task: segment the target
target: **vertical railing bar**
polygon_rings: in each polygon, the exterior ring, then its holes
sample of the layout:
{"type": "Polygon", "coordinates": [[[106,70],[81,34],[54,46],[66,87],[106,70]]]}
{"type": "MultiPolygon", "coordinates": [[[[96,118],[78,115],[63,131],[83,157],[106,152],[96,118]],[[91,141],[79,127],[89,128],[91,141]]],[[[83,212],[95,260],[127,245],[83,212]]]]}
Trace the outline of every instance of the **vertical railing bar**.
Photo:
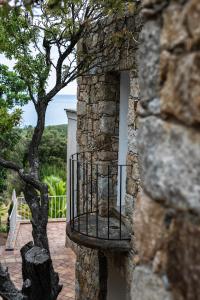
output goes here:
{"type": "Polygon", "coordinates": [[[77,152],[77,209],[78,225],[78,231],[80,231],[80,220],[79,215],[80,215],[79,211],[80,209],[79,204],[80,206],[79,197],[79,157],[77,152]]]}
{"type": "Polygon", "coordinates": [[[72,157],[72,217],[73,221],[72,219],[73,223],[72,221],[73,225],[73,230],[74,228],[74,160],[72,157]]]}
{"type": "Polygon", "coordinates": [[[57,205],[57,200],[54,196],[55,205],[54,206],[55,208],[54,219],[56,219],[57,205]]]}
{"type": "Polygon", "coordinates": [[[88,164],[86,161],[86,233],[88,236],[88,164]]]}
{"type": "Polygon", "coordinates": [[[60,195],[59,197],[58,201],[59,199],[58,204],[58,218],[62,217],[60,215],[61,211],[60,206],[60,195]]]}
{"type": "Polygon", "coordinates": [[[98,216],[99,212],[98,209],[99,211],[98,202],[98,163],[96,166],[96,236],[98,239],[98,218],[99,220],[98,216]]]}
{"type": "Polygon", "coordinates": [[[92,203],[93,205],[92,201],[93,195],[92,197],[92,192],[93,188],[92,187],[93,183],[92,182],[93,178],[92,173],[93,172],[92,165],[92,151],[91,153],[91,171],[90,169],[91,173],[91,187],[90,185],[91,193],[91,214],[92,212],[92,203]]]}
{"type": "Polygon", "coordinates": [[[70,157],[70,162],[69,171],[70,175],[69,173],[69,179],[70,183],[69,181],[70,188],[69,186],[70,190],[70,194],[69,192],[70,200],[69,198],[70,206],[70,225],[71,223],[72,215],[71,211],[72,207],[71,202],[72,199],[71,198],[72,187],[71,176],[71,159],[70,157]]]}
{"type": "Polygon", "coordinates": [[[83,215],[85,212],[85,208],[86,202],[85,204],[86,200],[85,202],[86,198],[86,184],[85,180],[86,176],[85,171],[86,173],[85,164],[85,153],[83,153],[83,196],[82,211],[83,215]]]}
{"type": "Polygon", "coordinates": [[[121,227],[122,223],[121,225],[121,220],[122,206],[121,208],[122,204],[122,165],[120,165],[120,220],[119,218],[120,226],[120,241],[121,239],[121,227]]]}
{"type": "Polygon", "coordinates": [[[108,200],[107,198],[108,202],[108,217],[107,215],[108,221],[107,219],[108,223],[108,241],[110,237],[110,198],[109,191],[109,187],[110,183],[109,185],[110,173],[109,175],[110,171],[110,167],[108,164],[108,200]]]}
{"type": "Polygon", "coordinates": [[[53,218],[53,206],[52,197],[50,201],[51,207],[51,211],[50,218],[53,218]]]}

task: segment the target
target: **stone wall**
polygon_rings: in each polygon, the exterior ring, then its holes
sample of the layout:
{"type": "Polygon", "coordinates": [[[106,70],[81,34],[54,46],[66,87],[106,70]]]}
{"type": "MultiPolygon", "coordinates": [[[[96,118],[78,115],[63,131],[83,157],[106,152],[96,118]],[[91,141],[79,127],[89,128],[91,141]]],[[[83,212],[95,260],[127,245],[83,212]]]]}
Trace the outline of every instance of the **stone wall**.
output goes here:
{"type": "MultiPolygon", "coordinates": [[[[89,37],[83,44],[92,49],[92,47],[98,48],[102,40],[110,45],[113,53],[108,55],[107,59],[102,60],[105,54],[100,52],[100,63],[96,67],[91,69],[87,75],[83,76],[78,79],[77,131],[77,139],[80,152],[86,152],[86,158],[90,159],[90,152],[92,152],[92,161],[99,162],[102,167],[102,175],[104,172],[103,164],[116,164],[118,159],[119,141],[119,110],[120,88],[120,72],[125,70],[130,71],[131,87],[131,93],[129,101],[130,110],[129,119],[129,130],[132,135],[135,135],[136,125],[137,127],[135,114],[138,98],[138,87],[136,67],[136,50],[138,47],[138,41],[141,22],[137,12],[138,8],[133,4],[132,8],[135,9],[124,17],[111,22],[113,24],[107,27],[105,32],[95,35],[89,37]]],[[[102,253],[96,250],[91,250],[84,247],[79,247],[75,249],[77,254],[76,271],[76,300],[105,300],[105,296],[107,281],[107,275],[99,257],[109,260],[109,266],[111,266],[115,260],[113,254],[108,253],[102,253]]],[[[129,257],[124,256],[120,257],[121,263],[118,268],[124,278],[132,278],[126,273],[130,271],[128,265],[129,257]]],[[[126,199],[130,208],[126,210],[127,220],[131,225],[132,217],[130,211],[132,211],[132,188],[130,179],[129,183],[130,189],[126,199]]],[[[135,148],[133,141],[129,140],[129,162],[137,164],[137,157],[135,148]]],[[[130,280],[127,290],[127,294],[130,294],[130,280]]],[[[79,45],[79,50],[82,51],[83,45],[79,45]]],[[[108,19],[108,23],[112,20],[108,19]]]]}
{"type": "MultiPolygon", "coordinates": [[[[200,300],[200,257],[199,253],[200,241],[200,135],[199,127],[200,117],[200,5],[199,0],[142,0],[143,12],[144,24],[138,45],[137,41],[141,26],[140,16],[137,11],[128,21],[129,29],[133,31],[134,41],[129,48],[126,42],[118,49],[110,64],[102,62],[86,76],[79,78],[78,85],[78,128],[77,135],[80,151],[92,151],[94,160],[102,163],[113,162],[118,159],[119,97],[119,72],[125,70],[130,72],[130,89],[128,120],[128,146],[127,163],[133,167],[128,170],[125,202],[125,216],[132,236],[131,241],[132,249],[128,254],[119,256],[108,252],[103,254],[107,257],[109,268],[115,268],[126,281],[125,300],[200,300]],[[136,51],[139,45],[138,58],[136,64],[136,51]]],[[[76,300],[94,300],[105,299],[102,289],[101,273],[99,261],[100,252],[82,247],[77,247],[76,280],[76,300]]],[[[96,42],[102,39],[102,35],[90,37],[87,43],[96,42]]],[[[110,28],[106,40],[108,42],[112,29],[110,28]]]]}
{"type": "MultiPolygon", "coordinates": [[[[118,71],[114,72],[107,72],[100,75],[86,76],[79,78],[78,87],[78,102],[77,113],[78,117],[77,130],[77,138],[80,152],[83,152],[92,151],[93,162],[99,162],[101,167],[105,164],[105,169],[108,163],[115,165],[118,158],[119,130],[119,97],[120,77],[118,71]]],[[[139,96],[137,73],[131,67],[130,76],[131,87],[129,101],[128,128],[129,135],[127,163],[133,167],[128,169],[127,188],[125,211],[126,221],[133,235],[132,219],[134,202],[138,191],[139,181],[136,141],[137,123],[137,119],[136,112],[139,96]]],[[[98,256],[98,251],[87,249],[83,247],[77,249],[76,278],[76,300],[98,300],[100,292],[98,256]],[[97,280],[92,280],[94,275],[97,280]]],[[[130,299],[130,291],[133,267],[133,250],[127,255],[121,255],[118,268],[127,283],[126,299],[130,299]]],[[[108,260],[110,266],[116,267],[113,253],[104,253],[108,260]]],[[[88,161],[90,158],[90,152],[88,154],[88,161]]],[[[103,167],[102,174],[105,172],[103,167]]]]}
{"type": "Polygon", "coordinates": [[[139,117],[139,129],[137,139],[141,180],[142,188],[135,203],[133,220],[134,240],[137,253],[135,257],[136,266],[133,273],[132,284],[132,299],[148,300],[157,299],[182,299],[193,300],[200,299],[200,251],[200,161],[200,132],[199,128],[200,112],[200,0],[178,1],[143,0],[143,14],[145,18],[145,23],[141,35],[141,44],[138,57],[140,94],[141,99],[138,111],[139,117]]]}

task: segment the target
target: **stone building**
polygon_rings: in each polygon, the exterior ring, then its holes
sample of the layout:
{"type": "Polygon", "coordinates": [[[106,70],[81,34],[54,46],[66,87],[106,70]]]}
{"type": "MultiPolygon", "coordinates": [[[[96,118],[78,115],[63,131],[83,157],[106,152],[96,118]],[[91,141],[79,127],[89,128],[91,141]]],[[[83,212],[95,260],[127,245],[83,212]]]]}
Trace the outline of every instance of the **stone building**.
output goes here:
{"type": "Polygon", "coordinates": [[[76,300],[83,300],[166,300],[170,299],[191,300],[200,300],[200,214],[200,90],[200,0],[165,0],[143,0],[134,2],[124,16],[118,18],[106,26],[100,31],[83,42],[89,51],[102,45],[102,39],[107,46],[99,57],[98,64],[78,80],[77,131],[77,154],[72,155],[69,164],[69,177],[70,193],[68,203],[70,213],[67,228],[67,244],[73,248],[77,256],[76,267],[76,300]],[[111,53],[107,50],[110,44],[114,45],[111,53]]]}

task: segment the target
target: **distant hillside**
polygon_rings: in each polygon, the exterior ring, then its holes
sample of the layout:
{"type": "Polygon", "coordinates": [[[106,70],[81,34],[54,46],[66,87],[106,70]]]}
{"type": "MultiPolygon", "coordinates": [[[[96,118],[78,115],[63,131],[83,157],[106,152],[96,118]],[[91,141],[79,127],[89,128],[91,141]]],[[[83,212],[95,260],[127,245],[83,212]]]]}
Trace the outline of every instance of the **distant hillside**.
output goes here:
{"type": "Polygon", "coordinates": [[[67,126],[69,125],[65,124],[60,124],[62,125],[50,125],[45,127],[45,130],[53,130],[58,131],[62,134],[66,134],[64,135],[67,136],[67,126]]]}

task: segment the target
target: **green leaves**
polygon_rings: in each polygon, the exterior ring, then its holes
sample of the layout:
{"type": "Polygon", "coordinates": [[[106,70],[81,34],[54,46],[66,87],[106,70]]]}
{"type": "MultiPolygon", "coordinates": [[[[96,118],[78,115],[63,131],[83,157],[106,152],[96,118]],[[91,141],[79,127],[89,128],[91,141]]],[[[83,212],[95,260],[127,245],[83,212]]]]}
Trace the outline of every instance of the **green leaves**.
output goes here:
{"type": "Polygon", "coordinates": [[[13,71],[9,71],[8,67],[4,65],[0,64],[0,108],[4,107],[5,108],[11,109],[12,108],[16,105],[20,105],[21,106],[27,103],[29,99],[27,92],[27,88],[25,83],[24,81],[20,79],[19,75],[15,72],[13,71]]]}
{"type": "Polygon", "coordinates": [[[29,99],[27,92],[27,88],[23,80],[21,80],[19,76],[14,71],[9,71],[8,67],[4,65],[0,65],[0,153],[4,153],[9,151],[9,146],[12,147],[15,141],[12,131],[15,126],[19,125],[22,112],[20,108],[15,108],[16,105],[21,106],[27,103],[29,99]]]}
{"type": "Polygon", "coordinates": [[[48,186],[49,195],[52,196],[57,196],[66,195],[66,184],[63,180],[58,177],[52,175],[50,176],[49,176],[44,179],[44,184],[45,182],[48,186]]]}

